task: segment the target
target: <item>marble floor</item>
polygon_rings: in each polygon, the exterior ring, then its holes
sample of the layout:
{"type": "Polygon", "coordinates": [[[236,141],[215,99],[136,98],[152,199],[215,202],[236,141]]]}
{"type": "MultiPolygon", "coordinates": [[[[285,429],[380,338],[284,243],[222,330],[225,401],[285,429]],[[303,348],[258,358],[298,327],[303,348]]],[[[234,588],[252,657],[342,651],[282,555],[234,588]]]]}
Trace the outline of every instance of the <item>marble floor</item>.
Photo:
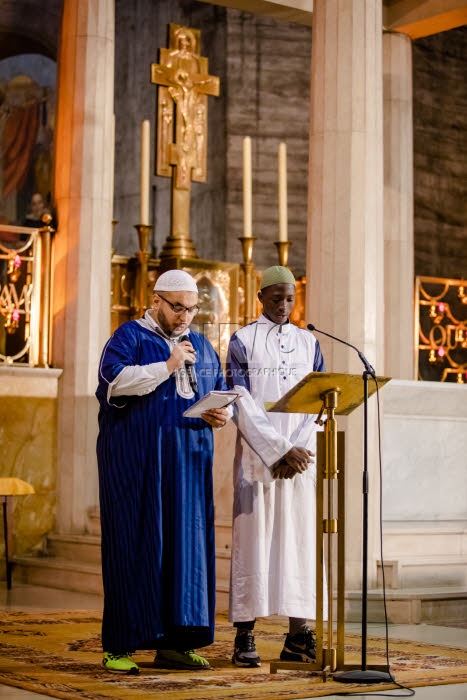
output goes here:
{"type": "MultiPolygon", "coordinates": [[[[0,610],[23,610],[27,611],[42,610],[102,610],[102,597],[17,584],[8,592],[4,582],[0,584],[0,610]]],[[[456,646],[467,647],[467,629],[422,624],[418,625],[398,625],[389,625],[389,636],[418,641],[423,641],[456,646]]],[[[450,685],[421,688],[415,688],[415,697],[419,700],[467,700],[467,684],[450,685]]],[[[0,700],[32,700],[46,697],[44,695],[0,685],[0,700]]],[[[385,635],[384,625],[368,624],[368,634],[385,635]]],[[[408,697],[408,691],[397,689],[383,692],[385,697],[408,697]]],[[[340,700],[346,692],[344,683],[340,694],[325,696],[331,700],[340,700]]],[[[359,631],[361,626],[349,623],[346,627],[349,631],[359,631]]],[[[380,696],[383,691],[371,695],[380,696]]]]}

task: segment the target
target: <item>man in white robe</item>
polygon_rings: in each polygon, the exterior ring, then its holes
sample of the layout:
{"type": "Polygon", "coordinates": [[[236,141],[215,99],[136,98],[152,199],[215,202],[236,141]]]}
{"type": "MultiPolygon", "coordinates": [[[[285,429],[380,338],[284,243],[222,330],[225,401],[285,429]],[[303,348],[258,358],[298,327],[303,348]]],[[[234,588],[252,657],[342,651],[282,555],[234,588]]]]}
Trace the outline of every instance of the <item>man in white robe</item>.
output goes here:
{"type": "Polygon", "coordinates": [[[326,371],[319,344],[313,334],[292,324],[289,319],[295,300],[295,278],[290,270],[281,266],[274,266],[264,271],[258,296],[264,310],[258,320],[237,331],[230,340],[227,367],[227,384],[242,395],[236,404],[234,417],[238,428],[234,468],[234,496],[230,602],[230,618],[236,630],[233,664],[248,667],[261,666],[253,635],[255,619],[275,614],[289,617],[289,630],[280,656],[282,660],[311,661],[315,659],[315,635],[306,622],[316,617],[316,470],[315,458],[317,425],[313,414],[266,413],[264,403],[277,401],[311,371],[326,371]]]}

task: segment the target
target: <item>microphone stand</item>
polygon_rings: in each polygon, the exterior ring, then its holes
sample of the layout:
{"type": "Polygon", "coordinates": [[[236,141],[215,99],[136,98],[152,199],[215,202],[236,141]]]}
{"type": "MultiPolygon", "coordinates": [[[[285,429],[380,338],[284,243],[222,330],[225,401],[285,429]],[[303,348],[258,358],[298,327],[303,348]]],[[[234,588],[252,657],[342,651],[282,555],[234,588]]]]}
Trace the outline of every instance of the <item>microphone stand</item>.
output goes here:
{"type": "Polygon", "coordinates": [[[368,470],[368,383],[369,377],[376,379],[375,371],[361,351],[349,343],[318,329],[312,324],[308,324],[307,328],[327,336],[350,347],[356,351],[365,368],[362,376],[363,380],[364,398],[363,402],[364,412],[364,427],[363,436],[364,440],[363,463],[363,481],[362,485],[363,501],[362,546],[362,632],[361,669],[334,672],[332,677],[336,682],[370,684],[388,682],[392,683],[394,679],[390,673],[367,668],[367,603],[368,581],[368,495],[369,491],[368,470]]]}

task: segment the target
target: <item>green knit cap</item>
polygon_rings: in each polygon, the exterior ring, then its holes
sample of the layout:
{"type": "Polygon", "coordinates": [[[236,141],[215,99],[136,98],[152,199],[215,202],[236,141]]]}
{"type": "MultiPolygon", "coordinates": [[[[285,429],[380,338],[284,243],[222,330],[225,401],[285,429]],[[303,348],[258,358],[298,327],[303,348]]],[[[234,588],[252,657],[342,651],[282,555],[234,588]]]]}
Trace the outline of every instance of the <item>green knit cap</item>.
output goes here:
{"type": "Polygon", "coordinates": [[[263,273],[260,285],[261,290],[272,285],[279,284],[290,284],[297,285],[293,274],[287,267],[275,265],[266,269],[263,273]]]}

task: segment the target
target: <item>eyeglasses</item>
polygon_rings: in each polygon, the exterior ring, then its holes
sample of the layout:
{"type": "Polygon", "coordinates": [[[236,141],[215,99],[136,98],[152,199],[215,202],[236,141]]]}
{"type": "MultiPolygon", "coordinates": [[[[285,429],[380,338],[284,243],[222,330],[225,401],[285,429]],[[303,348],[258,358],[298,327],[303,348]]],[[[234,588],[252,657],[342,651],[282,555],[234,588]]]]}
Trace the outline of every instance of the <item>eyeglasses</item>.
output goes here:
{"type": "Polygon", "coordinates": [[[196,305],[190,307],[186,307],[178,303],[174,304],[158,293],[157,293],[159,297],[169,305],[174,313],[179,316],[186,312],[191,315],[192,314],[197,314],[200,310],[200,306],[196,305]]]}

